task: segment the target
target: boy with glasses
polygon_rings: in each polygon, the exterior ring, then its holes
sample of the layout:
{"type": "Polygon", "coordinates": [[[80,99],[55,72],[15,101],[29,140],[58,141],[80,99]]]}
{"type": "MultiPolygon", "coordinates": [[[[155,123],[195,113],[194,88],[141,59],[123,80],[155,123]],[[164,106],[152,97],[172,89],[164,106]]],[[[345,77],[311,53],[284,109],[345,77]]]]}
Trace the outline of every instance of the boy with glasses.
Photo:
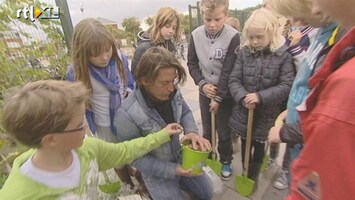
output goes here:
{"type": "Polygon", "coordinates": [[[85,119],[85,107],[89,98],[89,90],[80,82],[73,83],[65,81],[46,80],[29,83],[12,93],[5,99],[4,106],[3,124],[6,131],[12,135],[20,142],[32,148],[15,159],[12,170],[9,176],[0,192],[1,199],[98,199],[98,183],[99,171],[103,171],[122,164],[126,164],[169,141],[172,135],[181,133],[182,127],[176,123],[167,125],[165,129],[143,138],[139,138],[127,142],[114,144],[90,137],[85,137],[88,126],[85,119]]]}

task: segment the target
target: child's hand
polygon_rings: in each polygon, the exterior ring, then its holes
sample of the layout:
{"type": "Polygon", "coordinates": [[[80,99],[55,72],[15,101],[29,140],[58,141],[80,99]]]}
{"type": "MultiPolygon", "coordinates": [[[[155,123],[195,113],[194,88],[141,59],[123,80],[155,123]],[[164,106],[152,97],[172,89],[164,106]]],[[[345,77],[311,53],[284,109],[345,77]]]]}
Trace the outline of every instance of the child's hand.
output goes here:
{"type": "Polygon", "coordinates": [[[248,94],[247,94],[244,100],[246,105],[251,104],[256,104],[260,102],[258,95],[255,93],[250,93],[248,94]]]}
{"type": "Polygon", "coordinates": [[[214,99],[217,93],[217,87],[211,84],[205,84],[202,88],[202,92],[203,90],[204,94],[206,94],[208,98],[214,99]]]}
{"type": "Polygon", "coordinates": [[[299,43],[302,37],[302,34],[300,30],[297,30],[293,31],[290,33],[288,38],[291,42],[290,41],[290,46],[293,46],[299,43]]]}
{"type": "Polygon", "coordinates": [[[279,115],[275,121],[275,126],[282,126],[284,123],[286,119],[287,114],[287,110],[286,110],[281,113],[279,115]]]}
{"type": "Polygon", "coordinates": [[[168,133],[170,136],[174,134],[179,134],[183,132],[183,128],[180,124],[176,123],[170,123],[172,124],[168,124],[165,128],[167,129],[168,133]]]}
{"type": "Polygon", "coordinates": [[[220,105],[221,104],[215,101],[213,99],[209,105],[210,105],[210,112],[214,112],[216,114],[218,112],[220,105]]]}
{"type": "Polygon", "coordinates": [[[280,130],[282,126],[276,126],[272,127],[269,131],[268,140],[270,143],[279,143],[281,142],[280,135],[280,130]]]}

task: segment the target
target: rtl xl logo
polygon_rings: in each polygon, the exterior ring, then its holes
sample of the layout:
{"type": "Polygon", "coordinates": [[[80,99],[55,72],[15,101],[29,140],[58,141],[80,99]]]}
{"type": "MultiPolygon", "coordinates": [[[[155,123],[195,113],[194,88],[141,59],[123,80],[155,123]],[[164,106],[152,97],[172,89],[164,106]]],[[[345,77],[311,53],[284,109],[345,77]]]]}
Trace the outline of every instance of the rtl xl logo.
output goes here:
{"type": "Polygon", "coordinates": [[[35,20],[36,19],[59,19],[60,14],[60,10],[59,7],[41,7],[28,6],[30,7],[25,7],[22,9],[17,10],[17,18],[21,18],[23,16],[25,20],[30,19],[33,23],[35,20]]]}

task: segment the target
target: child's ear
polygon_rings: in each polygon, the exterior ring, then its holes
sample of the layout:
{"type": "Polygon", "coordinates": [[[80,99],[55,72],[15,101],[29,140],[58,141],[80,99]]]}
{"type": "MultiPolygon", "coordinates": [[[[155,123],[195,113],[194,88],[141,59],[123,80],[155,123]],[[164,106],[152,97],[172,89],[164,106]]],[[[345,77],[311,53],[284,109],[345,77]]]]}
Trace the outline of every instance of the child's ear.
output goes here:
{"type": "Polygon", "coordinates": [[[54,146],[52,145],[56,144],[57,139],[55,135],[53,134],[48,134],[44,136],[41,141],[41,144],[47,146],[54,146]]]}

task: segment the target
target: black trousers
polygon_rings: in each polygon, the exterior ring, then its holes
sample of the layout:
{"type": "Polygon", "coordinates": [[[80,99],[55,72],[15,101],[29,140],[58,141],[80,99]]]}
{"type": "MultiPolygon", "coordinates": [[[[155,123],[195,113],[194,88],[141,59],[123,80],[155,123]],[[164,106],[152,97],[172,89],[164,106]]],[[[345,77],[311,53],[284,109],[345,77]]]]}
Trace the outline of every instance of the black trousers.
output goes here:
{"type": "MultiPolygon", "coordinates": [[[[233,158],[233,152],[232,143],[231,130],[228,124],[229,119],[232,113],[232,109],[234,105],[234,101],[231,97],[230,99],[223,100],[215,117],[216,121],[216,127],[218,135],[218,152],[220,156],[220,162],[230,164],[233,158]]],[[[209,105],[211,100],[207,97],[199,93],[199,100],[201,115],[203,130],[203,137],[207,139],[211,142],[211,132],[212,134],[211,125],[211,112],[209,111],[210,107],[209,105]]]]}

